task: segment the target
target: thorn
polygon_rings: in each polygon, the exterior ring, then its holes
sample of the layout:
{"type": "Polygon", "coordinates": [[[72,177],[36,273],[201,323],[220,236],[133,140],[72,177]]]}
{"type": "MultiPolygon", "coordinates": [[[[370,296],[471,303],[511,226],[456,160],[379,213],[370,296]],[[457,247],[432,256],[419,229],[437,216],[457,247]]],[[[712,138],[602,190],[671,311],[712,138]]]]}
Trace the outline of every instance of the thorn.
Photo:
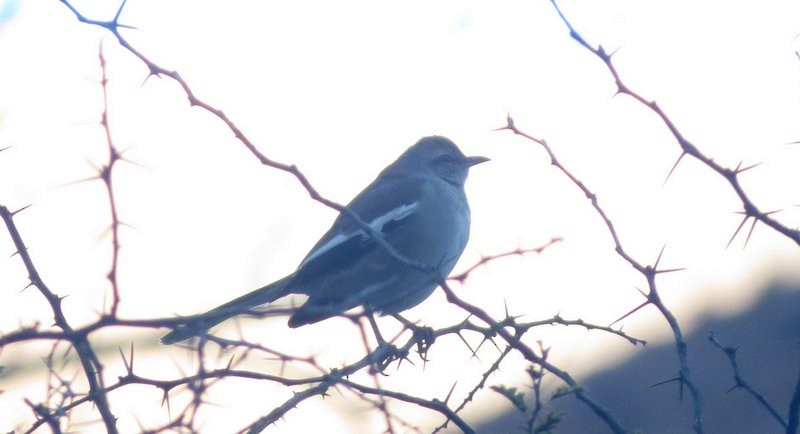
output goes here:
{"type": "Polygon", "coordinates": [[[654,265],[652,269],[657,270],[661,259],[664,252],[665,251],[666,243],[662,246],[662,247],[658,255],[654,265]]]}
{"type": "Polygon", "coordinates": [[[152,68],[150,68],[150,72],[148,74],[144,79],[141,84],[142,88],[144,86],[149,79],[151,77],[156,76],[154,77],[160,78],[159,72],[155,70],[152,68]]]}
{"type": "Polygon", "coordinates": [[[457,380],[452,386],[445,398],[443,402],[446,405],[451,397],[457,384],[457,380]]]}
{"type": "Polygon", "coordinates": [[[98,175],[85,178],[74,181],[68,182],[57,186],[60,187],[66,187],[79,184],[86,182],[89,182],[103,179],[100,172],[98,172],[98,175]]]}
{"type": "Polygon", "coordinates": [[[94,172],[100,173],[102,171],[101,167],[100,167],[96,165],[90,160],[87,157],[85,160],[86,164],[90,166],[94,172]]]}
{"type": "Polygon", "coordinates": [[[743,250],[746,248],[750,240],[754,230],[758,221],[756,218],[754,218],[750,229],[746,238],[745,242],[743,246],[743,250]]]}
{"type": "Polygon", "coordinates": [[[32,206],[32,204],[28,204],[12,212],[11,211],[11,216],[13,217],[18,213],[22,211],[27,209],[32,206]]]}
{"type": "Polygon", "coordinates": [[[742,162],[740,162],[735,170],[735,174],[739,174],[759,166],[763,164],[763,162],[756,163],[746,167],[742,168],[741,167],[742,162]]]}
{"type": "Polygon", "coordinates": [[[124,7],[125,7],[127,0],[123,0],[120,5],[116,14],[113,20],[114,23],[117,23],[124,7]]]}
{"type": "Polygon", "coordinates": [[[678,165],[686,154],[687,154],[685,149],[677,159],[668,173],[664,181],[665,185],[669,179],[676,169],[678,165]]]}
{"type": "Polygon", "coordinates": [[[124,354],[121,348],[122,347],[118,347],[118,351],[120,355],[124,365],[125,369],[129,374],[130,372],[130,368],[128,364],[124,354]]]}
{"type": "MultiPolygon", "coordinates": [[[[500,353],[504,352],[503,351],[498,345],[493,338],[488,338],[488,339],[495,347],[498,351],[500,353]]],[[[480,362],[480,359],[476,357],[478,361],[479,360],[480,362]]]]}
{"type": "Polygon", "coordinates": [[[474,356],[477,350],[478,349],[473,349],[469,343],[466,340],[463,335],[460,332],[456,333],[457,335],[474,356]]]}
{"type": "Polygon", "coordinates": [[[730,239],[726,246],[726,249],[729,248],[732,243],[739,232],[750,217],[749,215],[745,214],[744,218],[739,225],[730,239]]]}
{"type": "Polygon", "coordinates": [[[636,312],[650,303],[649,299],[638,306],[623,315],[611,323],[610,323],[608,327],[610,327],[626,318],[636,312]]]}
{"type": "Polygon", "coordinates": [[[171,411],[169,401],[168,389],[164,388],[163,391],[163,395],[161,403],[162,407],[166,402],[167,406],[168,414],[172,412],[171,411]]]}
{"type": "Polygon", "coordinates": [[[116,223],[120,226],[126,227],[132,229],[136,229],[136,227],[132,225],[120,220],[116,223]]]}
{"type": "Polygon", "coordinates": [[[688,268],[684,267],[680,267],[682,268],[665,269],[661,270],[657,270],[656,273],[657,274],[669,273],[673,272],[684,271],[688,268]]]}
{"type": "Polygon", "coordinates": [[[649,386],[646,387],[651,388],[670,383],[677,381],[681,381],[680,377],[675,377],[673,378],[672,378],[655,383],[649,386]]]}
{"type": "Polygon", "coordinates": [[[117,153],[117,157],[119,161],[123,161],[127,163],[138,167],[143,169],[147,169],[147,167],[124,156],[130,150],[135,147],[135,144],[125,148],[121,150],[115,150],[117,153]]]}

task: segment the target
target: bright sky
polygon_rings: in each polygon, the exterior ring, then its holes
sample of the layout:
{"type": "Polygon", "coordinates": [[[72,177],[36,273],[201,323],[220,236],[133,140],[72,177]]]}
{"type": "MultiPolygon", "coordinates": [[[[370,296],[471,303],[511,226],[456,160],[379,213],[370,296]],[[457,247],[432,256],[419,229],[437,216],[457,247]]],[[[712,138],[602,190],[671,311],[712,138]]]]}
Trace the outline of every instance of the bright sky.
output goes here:
{"type": "MultiPolygon", "coordinates": [[[[794,243],[759,225],[745,250],[742,236],[724,248],[739,223],[741,206],[721,178],[687,158],[665,184],[664,180],[680,150],[656,116],[626,96],[614,96],[614,84],[603,64],[571,40],[548,1],[416,1],[397,3],[360,1],[230,2],[129,0],[120,21],[138,28],[123,33],[138,50],[164,68],[179,71],[199,98],[223,110],[268,157],[299,167],[324,196],[344,204],[421,135],[442,134],[456,141],[467,154],[489,156],[493,162],[474,168],[467,189],[473,211],[472,239],[456,272],[485,255],[540,245],[555,236],[565,239],[542,255],[502,260],[480,269],[458,293],[501,317],[507,303],[513,313],[537,320],[555,315],[606,324],[640,303],[645,282],[614,254],[609,234],[582,194],[552,167],[540,146],[492,129],[503,126],[509,112],[522,130],[548,141],[562,162],[597,194],[628,251],[642,263],[653,262],[664,245],[663,267],[688,269],[659,280],[662,296],[689,330],[698,314],[744,309],[760,286],[776,278],[800,279],[800,252],[794,243]]],[[[107,200],[99,182],[73,183],[90,177],[107,156],[99,119],[102,108],[98,48],[102,42],[110,80],[110,120],[116,144],[135,165],[120,165],[114,179],[124,231],[119,275],[125,318],[147,318],[200,312],[290,272],[332,221],[336,213],[311,200],[292,176],[260,166],[219,120],[189,104],[171,79],[147,78],[144,66],[101,29],[79,23],[64,6],[55,0],[0,1],[0,147],[13,146],[0,154],[0,203],[11,208],[34,205],[16,219],[40,272],[58,294],[67,295],[65,310],[76,322],[90,321],[108,296],[107,200]]],[[[784,210],[775,216],[792,228],[800,223],[800,145],[800,114],[799,3],[719,2],[564,1],[562,9],[589,42],[617,52],[613,60],[627,85],[661,105],[685,136],[708,155],[726,166],[764,162],[741,179],[761,210],[784,210]]],[[[334,367],[360,346],[345,322],[287,331],[282,320],[240,322],[249,337],[293,351],[316,351],[334,367]]],[[[458,380],[457,396],[483,368],[457,342],[439,343],[441,363],[401,367],[385,384],[418,387],[416,394],[443,399],[458,380]]],[[[0,235],[0,332],[49,318],[39,293],[24,289],[27,276],[7,236],[0,235]]],[[[598,368],[610,343],[619,358],[630,350],[617,339],[576,330],[543,329],[536,336],[552,346],[555,363],[579,375],[598,368]]],[[[331,432],[372,431],[383,422],[348,414],[346,406],[313,400],[284,422],[280,432],[305,432],[322,422],[331,432]]],[[[179,375],[174,365],[189,362],[184,350],[157,348],[157,333],[117,330],[97,336],[123,348],[133,340],[142,354],[142,369],[163,377],[179,375]]],[[[438,293],[407,315],[431,325],[445,325],[463,318],[438,293]]],[[[623,322],[628,333],[657,342],[670,337],[663,320],[647,309],[623,322]]],[[[268,410],[272,401],[240,403],[233,385],[225,385],[212,395],[226,412],[235,407],[243,424],[268,410]]],[[[29,413],[20,398],[41,396],[42,386],[24,377],[12,392],[0,382],[0,408],[29,413]]],[[[119,423],[136,430],[136,419],[166,421],[156,395],[154,409],[131,409],[119,423]]],[[[117,6],[103,0],[74,3],[92,19],[110,19],[117,6]]],[[[520,381],[525,364],[512,360],[493,382],[520,381]]],[[[38,363],[29,353],[5,349],[0,365],[38,363]]],[[[210,416],[205,429],[214,433],[229,425],[210,416]]],[[[278,388],[276,404],[289,395],[278,388]]]]}

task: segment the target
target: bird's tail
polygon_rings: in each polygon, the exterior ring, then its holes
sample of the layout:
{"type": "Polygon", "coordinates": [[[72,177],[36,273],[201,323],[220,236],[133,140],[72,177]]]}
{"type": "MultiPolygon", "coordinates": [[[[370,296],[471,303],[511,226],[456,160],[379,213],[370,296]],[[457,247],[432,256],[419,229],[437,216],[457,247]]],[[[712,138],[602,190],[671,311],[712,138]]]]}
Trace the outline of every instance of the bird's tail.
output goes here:
{"type": "Polygon", "coordinates": [[[204,333],[210,328],[234,316],[249,312],[253,307],[272,302],[288,294],[286,287],[292,276],[291,275],[272,283],[219,306],[205,313],[189,317],[185,317],[183,322],[161,338],[161,343],[167,345],[176,343],[204,333]]]}

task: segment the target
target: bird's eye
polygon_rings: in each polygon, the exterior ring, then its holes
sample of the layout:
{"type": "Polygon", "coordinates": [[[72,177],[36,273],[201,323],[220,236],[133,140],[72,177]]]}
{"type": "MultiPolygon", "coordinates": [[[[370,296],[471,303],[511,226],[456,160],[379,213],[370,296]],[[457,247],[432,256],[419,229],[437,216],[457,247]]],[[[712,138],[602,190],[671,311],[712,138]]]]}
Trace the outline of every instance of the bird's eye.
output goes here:
{"type": "Polygon", "coordinates": [[[451,155],[447,154],[443,154],[438,157],[438,159],[440,162],[448,164],[453,162],[453,159],[451,155]]]}

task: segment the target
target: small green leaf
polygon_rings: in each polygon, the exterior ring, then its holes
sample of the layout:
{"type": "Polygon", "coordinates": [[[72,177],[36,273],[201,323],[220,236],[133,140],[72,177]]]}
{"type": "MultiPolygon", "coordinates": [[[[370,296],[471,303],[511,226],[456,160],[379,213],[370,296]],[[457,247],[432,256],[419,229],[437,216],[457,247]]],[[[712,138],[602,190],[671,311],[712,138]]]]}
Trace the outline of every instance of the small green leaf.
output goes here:
{"type": "Polygon", "coordinates": [[[551,400],[555,400],[562,397],[572,393],[574,389],[564,386],[563,386],[556,389],[551,397],[551,400]]]}
{"type": "Polygon", "coordinates": [[[533,432],[536,434],[556,434],[558,426],[563,419],[566,414],[565,412],[561,412],[555,413],[549,412],[546,413],[543,421],[537,426],[533,432]]]}
{"type": "Polygon", "coordinates": [[[509,400],[516,408],[522,412],[527,412],[527,407],[525,403],[524,394],[521,392],[517,392],[517,387],[508,387],[500,385],[495,386],[490,386],[491,389],[499,393],[509,400]]]}

